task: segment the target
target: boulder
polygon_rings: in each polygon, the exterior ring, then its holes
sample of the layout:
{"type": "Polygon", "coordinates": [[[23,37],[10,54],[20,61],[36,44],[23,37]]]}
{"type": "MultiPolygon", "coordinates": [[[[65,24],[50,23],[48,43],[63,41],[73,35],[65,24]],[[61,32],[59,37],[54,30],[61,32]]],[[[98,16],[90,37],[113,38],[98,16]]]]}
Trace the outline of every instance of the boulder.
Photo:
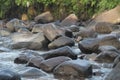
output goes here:
{"type": "Polygon", "coordinates": [[[0,70],[0,80],[21,80],[21,78],[19,74],[14,72],[10,70],[0,70]]]}
{"type": "Polygon", "coordinates": [[[94,38],[98,35],[96,33],[93,29],[89,29],[85,28],[87,29],[81,30],[75,34],[75,36],[77,39],[80,35],[81,38],[94,38]]]}
{"type": "Polygon", "coordinates": [[[13,42],[11,43],[11,47],[14,49],[18,49],[22,48],[31,49],[38,50],[42,49],[46,49],[48,44],[48,40],[44,37],[43,33],[31,34],[33,33],[15,33],[11,35],[11,38],[13,42]]]}
{"type": "Polygon", "coordinates": [[[25,24],[21,21],[18,19],[14,19],[10,20],[10,21],[6,23],[6,27],[7,27],[9,31],[14,32],[16,29],[16,31],[21,27],[25,27],[25,24]]]}
{"type": "Polygon", "coordinates": [[[50,23],[48,24],[43,25],[43,32],[46,37],[49,41],[53,41],[54,40],[60,36],[62,35],[59,33],[59,30],[54,24],[50,23]]]}
{"type": "Polygon", "coordinates": [[[54,19],[52,15],[48,10],[47,12],[45,12],[37,16],[36,16],[34,20],[39,23],[48,23],[53,21],[54,19]]]}
{"type": "Polygon", "coordinates": [[[105,78],[104,80],[120,80],[120,75],[119,77],[120,73],[120,64],[119,62],[115,68],[113,68],[113,69],[105,78]]]}
{"type": "Polygon", "coordinates": [[[80,50],[84,53],[89,54],[94,52],[98,52],[99,44],[99,40],[95,38],[87,38],[79,42],[78,46],[80,50]]]}
{"type": "Polygon", "coordinates": [[[66,61],[71,60],[69,57],[61,56],[59,57],[52,58],[45,60],[44,60],[40,63],[39,67],[41,67],[39,68],[47,72],[53,72],[54,68],[60,64],[66,61]]]}
{"type": "Polygon", "coordinates": [[[62,21],[60,24],[62,25],[60,26],[67,26],[76,25],[76,24],[78,20],[77,16],[75,14],[71,14],[69,15],[63,20],[62,21]]]}
{"type": "Polygon", "coordinates": [[[113,31],[112,26],[113,28],[113,24],[104,22],[100,22],[96,24],[95,27],[95,31],[98,33],[105,34],[103,33],[107,34],[111,33],[113,31]]]}
{"type": "Polygon", "coordinates": [[[114,62],[115,58],[120,55],[116,52],[114,51],[104,51],[98,54],[100,55],[97,55],[95,61],[103,63],[110,63],[114,62]]]}
{"type": "Polygon", "coordinates": [[[54,76],[57,78],[68,80],[82,80],[81,77],[87,78],[85,77],[91,77],[92,75],[92,65],[88,62],[86,60],[82,60],[78,59],[79,60],[74,60],[66,61],[56,67],[53,72],[54,76]]]}
{"type": "Polygon", "coordinates": [[[110,10],[104,12],[95,17],[94,21],[95,20],[97,22],[102,22],[115,23],[119,23],[120,21],[120,12],[119,14],[120,9],[120,5],[118,5],[118,6],[110,10]]]}
{"type": "Polygon", "coordinates": [[[114,24],[119,23],[120,23],[120,12],[119,14],[120,9],[120,5],[118,5],[118,6],[112,9],[101,13],[94,17],[93,20],[88,23],[87,27],[95,27],[96,24],[100,22],[105,22],[114,24]]]}
{"type": "Polygon", "coordinates": [[[73,49],[68,46],[65,46],[60,48],[52,50],[46,52],[41,55],[44,59],[47,59],[60,56],[66,56],[71,58],[72,59],[76,59],[77,58],[77,54],[73,51],[73,49]]]}
{"type": "Polygon", "coordinates": [[[54,49],[65,46],[74,46],[75,43],[74,42],[71,38],[63,36],[61,37],[60,37],[51,42],[48,46],[49,49],[54,49]]]}
{"type": "Polygon", "coordinates": [[[39,69],[32,67],[25,67],[25,68],[18,72],[21,76],[21,77],[30,79],[33,78],[38,78],[47,76],[48,74],[43,71],[40,69],[39,69]]]}
{"type": "Polygon", "coordinates": [[[118,50],[120,47],[120,42],[116,36],[109,35],[101,38],[98,39],[100,39],[99,44],[100,46],[107,45],[116,47],[118,50]]]}

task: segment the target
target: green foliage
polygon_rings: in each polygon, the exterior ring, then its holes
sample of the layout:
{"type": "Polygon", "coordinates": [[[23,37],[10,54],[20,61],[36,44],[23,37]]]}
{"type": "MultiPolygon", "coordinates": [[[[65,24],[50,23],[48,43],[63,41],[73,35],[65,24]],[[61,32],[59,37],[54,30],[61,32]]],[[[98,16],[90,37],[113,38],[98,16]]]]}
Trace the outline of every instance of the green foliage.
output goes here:
{"type": "Polygon", "coordinates": [[[118,0],[0,0],[0,18],[6,18],[5,15],[7,12],[8,11],[12,8],[14,8],[14,6],[18,6],[18,7],[26,10],[20,10],[22,14],[22,11],[26,11],[27,14],[26,8],[29,8],[30,6],[34,6],[36,7],[36,11],[39,12],[39,10],[40,10],[44,11],[46,8],[50,9],[53,13],[53,14],[57,15],[58,18],[62,17],[59,15],[62,14],[66,14],[66,15],[70,13],[74,13],[78,15],[80,17],[82,17],[86,19],[91,17],[93,14],[106,10],[113,8],[119,4],[120,4],[120,1],[118,0]],[[43,8],[45,9],[42,9],[43,8]]]}

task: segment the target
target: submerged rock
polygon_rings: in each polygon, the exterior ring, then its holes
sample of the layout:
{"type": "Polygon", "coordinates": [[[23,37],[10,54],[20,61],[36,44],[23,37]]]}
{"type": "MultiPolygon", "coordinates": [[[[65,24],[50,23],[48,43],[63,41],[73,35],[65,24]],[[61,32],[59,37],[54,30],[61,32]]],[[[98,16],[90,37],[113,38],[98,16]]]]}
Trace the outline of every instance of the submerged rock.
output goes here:
{"type": "Polygon", "coordinates": [[[9,70],[0,70],[0,80],[21,80],[21,78],[19,74],[9,70]]]}
{"type": "Polygon", "coordinates": [[[27,67],[23,69],[24,70],[19,71],[19,73],[21,76],[22,77],[31,79],[32,78],[37,78],[49,75],[43,71],[40,69],[39,69],[32,67],[27,67]]]}

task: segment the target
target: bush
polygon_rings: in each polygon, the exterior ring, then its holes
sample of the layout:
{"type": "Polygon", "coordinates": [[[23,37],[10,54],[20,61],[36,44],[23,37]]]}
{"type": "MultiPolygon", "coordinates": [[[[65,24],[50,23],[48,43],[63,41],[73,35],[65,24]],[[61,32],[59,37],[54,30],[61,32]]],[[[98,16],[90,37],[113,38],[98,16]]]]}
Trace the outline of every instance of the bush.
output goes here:
{"type": "Polygon", "coordinates": [[[98,13],[102,11],[107,10],[113,8],[118,5],[119,5],[120,1],[118,0],[0,0],[0,18],[2,19],[7,18],[11,18],[16,17],[21,18],[21,15],[25,13],[26,15],[27,13],[28,17],[32,19],[34,16],[44,11],[50,10],[54,15],[56,19],[61,19],[65,17],[66,16],[71,13],[75,13],[81,20],[85,20],[90,18],[90,17],[94,15],[92,14],[98,13]]]}

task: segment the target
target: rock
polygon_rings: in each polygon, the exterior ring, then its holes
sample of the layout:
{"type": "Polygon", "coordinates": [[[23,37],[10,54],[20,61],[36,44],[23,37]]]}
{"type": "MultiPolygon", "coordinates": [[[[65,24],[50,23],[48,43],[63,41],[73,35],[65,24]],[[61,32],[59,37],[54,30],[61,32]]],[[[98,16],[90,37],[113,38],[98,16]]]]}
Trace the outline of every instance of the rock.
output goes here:
{"type": "Polygon", "coordinates": [[[30,33],[30,31],[28,29],[23,27],[23,28],[18,29],[17,32],[22,33],[30,33]]]}
{"type": "Polygon", "coordinates": [[[46,49],[48,44],[48,40],[44,37],[43,33],[31,34],[33,33],[14,33],[15,34],[11,35],[11,38],[13,42],[11,43],[11,47],[14,49],[18,49],[22,48],[31,49],[38,50],[42,49],[46,49]]]}
{"type": "Polygon", "coordinates": [[[41,55],[44,59],[47,59],[60,56],[66,56],[71,58],[72,59],[76,59],[77,58],[77,54],[72,50],[73,49],[67,46],[66,46],[53,50],[48,51],[41,55]]]}
{"type": "Polygon", "coordinates": [[[44,60],[43,57],[39,56],[35,56],[35,57],[30,58],[27,64],[28,64],[28,66],[36,67],[39,68],[40,63],[44,60]]]}
{"type": "Polygon", "coordinates": [[[113,69],[105,78],[105,80],[119,80],[120,78],[119,74],[120,76],[120,64],[119,62],[115,68],[113,68],[113,69]]]}
{"type": "Polygon", "coordinates": [[[89,54],[85,55],[84,59],[94,61],[96,58],[97,54],[95,53],[91,53],[93,54],[89,54]]]}
{"type": "Polygon", "coordinates": [[[94,52],[98,52],[99,44],[99,40],[95,38],[87,38],[85,39],[80,42],[79,42],[78,46],[80,50],[84,53],[89,54],[94,52]]]}
{"type": "Polygon", "coordinates": [[[33,33],[43,32],[42,28],[43,24],[35,24],[32,30],[32,34],[33,33]]]}
{"type": "MultiPolygon", "coordinates": [[[[24,51],[26,52],[21,52],[23,53],[19,54],[19,56],[15,58],[14,63],[21,64],[32,63],[36,60],[37,60],[36,58],[34,61],[34,58],[37,57],[37,58],[41,57],[39,54],[35,52],[28,51],[24,51]],[[32,58],[33,60],[31,60],[32,58]]],[[[43,58],[39,58],[41,59],[43,58]]],[[[38,60],[39,60],[40,59],[38,59],[38,60]]],[[[34,64],[35,64],[35,63],[34,62],[34,64]]]]}
{"type": "Polygon", "coordinates": [[[31,79],[32,78],[37,78],[49,75],[40,69],[35,68],[31,67],[27,67],[23,69],[24,70],[19,71],[19,73],[21,76],[22,77],[31,79]]]}
{"type": "Polygon", "coordinates": [[[88,62],[86,60],[82,60],[78,59],[79,60],[72,60],[64,62],[56,67],[54,70],[54,72],[53,72],[55,77],[60,78],[67,80],[80,80],[78,79],[82,80],[79,78],[84,77],[91,77],[92,75],[92,65],[88,62]]]}
{"type": "Polygon", "coordinates": [[[34,25],[36,25],[36,22],[32,21],[24,21],[24,23],[27,29],[30,31],[33,29],[34,25]]]}
{"type": "Polygon", "coordinates": [[[71,30],[73,32],[79,32],[79,27],[75,25],[72,25],[68,27],[64,27],[67,29],[71,30]]]}
{"type": "Polygon", "coordinates": [[[120,16],[119,9],[120,11],[120,6],[118,4],[118,6],[108,11],[106,11],[97,16],[96,16],[94,20],[97,22],[102,22],[115,23],[119,23],[120,21],[120,16]],[[107,15],[106,16],[106,14],[107,14],[107,15]]]}
{"type": "Polygon", "coordinates": [[[120,61],[120,55],[116,57],[113,63],[113,69],[120,61]]]}
{"type": "Polygon", "coordinates": [[[0,70],[0,80],[21,80],[21,79],[20,75],[12,71],[8,70],[0,70]]]}
{"type": "Polygon", "coordinates": [[[60,24],[62,25],[60,26],[67,26],[76,25],[76,24],[78,20],[77,16],[75,14],[71,14],[69,15],[63,20],[62,21],[60,24]]]}
{"type": "Polygon", "coordinates": [[[3,29],[5,26],[5,22],[2,20],[0,20],[0,29],[3,29]]]}
{"type": "Polygon", "coordinates": [[[104,45],[103,46],[99,46],[99,51],[102,51],[100,52],[105,51],[117,51],[117,50],[114,46],[104,45]]]}
{"type": "MultiPolygon", "coordinates": [[[[107,35],[109,36],[102,37],[99,43],[100,46],[107,45],[116,47],[118,50],[120,47],[120,42],[116,36],[109,35],[111,36],[107,35]]],[[[100,38],[99,37],[99,39],[100,39],[100,38]]]]}
{"type": "Polygon", "coordinates": [[[49,49],[54,49],[65,46],[74,46],[75,43],[74,42],[71,38],[63,36],[61,37],[60,37],[51,42],[48,46],[49,49]]]}
{"type": "Polygon", "coordinates": [[[62,35],[59,33],[59,30],[54,24],[50,23],[51,24],[47,24],[43,25],[43,32],[45,36],[46,36],[49,41],[53,41],[54,40],[60,36],[62,35]]]}
{"type": "Polygon", "coordinates": [[[4,28],[5,29],[0,29],[0,36],[8,36],[12,33],[10,31],[4,28]]]}
{"type": "Polygon", "coordinates": [[[52,15],[48,10],[47,12],[45,12],[37,16],[36,16],[34,20],[39,23],[48,23],[53,21],[54,19],[52,15]]]}
{"type": "Polygon", "coordinates": [[[6,23],[6,27],[7,27],[9,31],[14,32],[16,29],[16,31],[21,27],[25,27],[24,23],[21,21],[17,19],[14,19],[10,20],[10,21],[6,23]]]}
{"type": "Polygon", "coordinates": [[[45,60],[43,60],[39,66],[40,68],[41,69],[47,72],[52,72],[56,66],[57,66],[62,63],[66,61],[71,60],[69,57],[61,56],[59,57],[52,58],[45,60]]]}
{"type": "Polygon", "coordinates": [[[85,30],[81,30],[77,33],[75,35],[76,38],[80,36],[80,37],[85,38],[95,38],[97,35],[95,31],[91,29],[83,29],[85,30]]]}
{"type": "Polygon", "coordinates": [[[97,55],[95,61],[103,63],[103,62],[106,63],[110,63],[114,62],[115,58],[119,55],[117,52],[113,51],[104,51],[100,53],[99,53],[98,57],[97,55]]]}
{"type": "Polygon", "coordinates": [[[96,24],[95,27],[95,31],[98,33],[105,34],[103,33],[107,34],[111,33],[113,31],[112,26],[113,28],[113,24],[104,22],[100,22],[96,24]]]}

